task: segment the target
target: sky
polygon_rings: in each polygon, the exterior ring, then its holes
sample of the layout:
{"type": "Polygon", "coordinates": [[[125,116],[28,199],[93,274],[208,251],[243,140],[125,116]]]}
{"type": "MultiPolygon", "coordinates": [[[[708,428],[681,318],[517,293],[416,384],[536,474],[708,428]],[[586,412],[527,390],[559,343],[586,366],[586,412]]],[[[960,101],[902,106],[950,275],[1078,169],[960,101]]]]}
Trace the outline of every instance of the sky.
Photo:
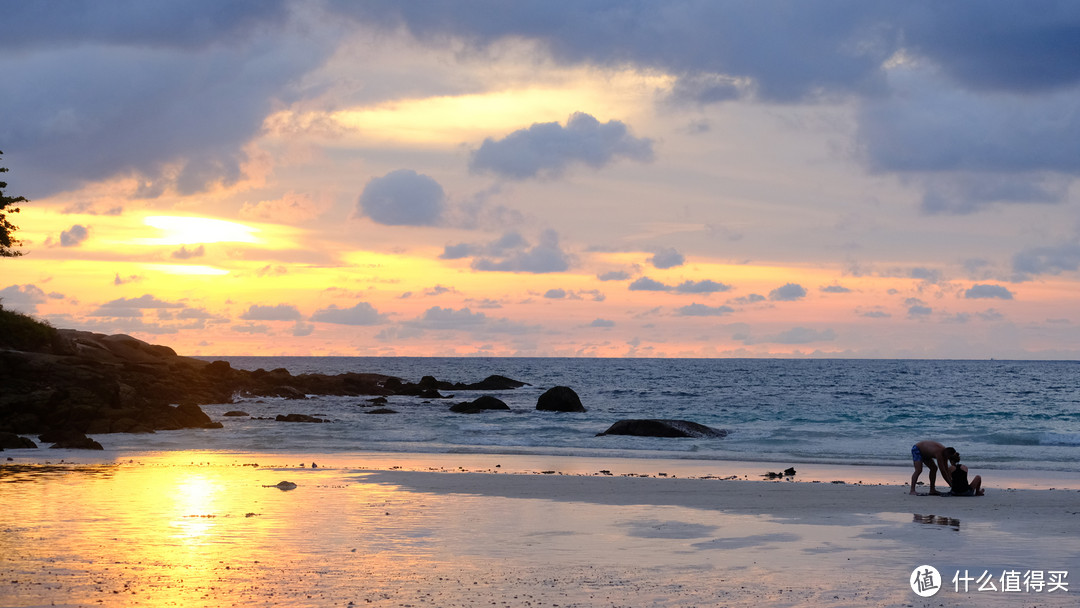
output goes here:
{"type": "Polygon", "coordinates": [[[0,259],[0,304],[66,328],[131,335],[191,355],[947,358],[1080,359],[1080,4],[1069,1],[693,1],[339,2],[331,0],[20,2],[4,7],[5,36],[0,37],[0,147],[8,194],[30,198],[12,219],[25,256],[0,259]]]}

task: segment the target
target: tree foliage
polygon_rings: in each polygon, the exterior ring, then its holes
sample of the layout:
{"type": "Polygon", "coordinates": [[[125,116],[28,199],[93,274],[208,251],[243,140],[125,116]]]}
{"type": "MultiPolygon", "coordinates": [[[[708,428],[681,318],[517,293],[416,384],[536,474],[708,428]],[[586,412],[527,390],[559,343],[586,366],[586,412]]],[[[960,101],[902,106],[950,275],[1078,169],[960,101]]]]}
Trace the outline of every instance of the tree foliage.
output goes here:
{"type": "MultiPolygon", "coordinates": [[[[3,191],[7,186],[6,182],[0,180],[0,257],[13,257],[22,255],[22,252],[14,248],[21,243],[11,235],[18,227],[12,224],[7,218],[7,213],[18,213],[20,208],[11,206],[29,200],[22,196],[7,196],[3,191]]],[[[7,167],[0,167],[0,174],[8,171],[7,167]]],[[[0,151],[0,158],[4,153],[0,151]]]]}

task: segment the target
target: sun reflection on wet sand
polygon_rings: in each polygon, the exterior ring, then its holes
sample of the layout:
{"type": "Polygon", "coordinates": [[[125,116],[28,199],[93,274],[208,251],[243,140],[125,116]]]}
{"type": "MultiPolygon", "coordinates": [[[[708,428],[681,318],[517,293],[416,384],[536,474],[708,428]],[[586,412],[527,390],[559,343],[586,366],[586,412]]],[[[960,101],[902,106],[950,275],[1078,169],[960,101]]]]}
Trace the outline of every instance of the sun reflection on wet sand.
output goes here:
{"type": "MultiPolygon", "coordinates": [[[[922,549],[911,539],[936,530],[914,530],[911,514],[849,514],[813,522],[649,502],[619,505],[548,499],[536,484],[528,484],[531,497],[481,495],[465,488],[443,492],[416,491],[354,466],[263,466],[208,454],[180,452],[130,461],[96,465],[9,465],[1,469],[0,499],[0,606],[214,607],[231,605],[360,606],[601,605],[837,605],[837,599],[888,606],[908,598],[906,562],[919,559],[922,549]],[[298,484],[288,492],[274,486],[281,480],[298,484]]],[[[1011,546],[1016,537],[979,527],[969,543],[989,538],[996,545],[1011,546]]],[[[467,478],[446,472],[451,486],[467,478]]]]}

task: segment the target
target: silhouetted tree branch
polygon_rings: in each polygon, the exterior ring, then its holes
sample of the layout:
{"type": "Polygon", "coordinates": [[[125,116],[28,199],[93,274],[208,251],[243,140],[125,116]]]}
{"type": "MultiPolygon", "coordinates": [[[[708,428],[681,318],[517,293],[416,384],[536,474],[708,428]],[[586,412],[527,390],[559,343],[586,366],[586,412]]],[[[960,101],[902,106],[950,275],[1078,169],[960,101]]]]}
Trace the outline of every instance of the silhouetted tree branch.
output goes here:
{"type": "MultiPolygon", "coordinates": [[[[21,209],[17,207],[8,207],[29,200],[22,196],[11,197],[4,194],[4,190],[7,186],[6,182],[0,180],[0,257],[10,257],[21,256],[22,252],[13,248],[21,243],[11,235],[18,227],[12,224],[6,217],[8,213],[18,213],[21,209]]],[[[0,174],[8,171],[7,167],[0,167],[0,174]]],[[[4,153],[0,151],[0,158],[4,153]]]]}

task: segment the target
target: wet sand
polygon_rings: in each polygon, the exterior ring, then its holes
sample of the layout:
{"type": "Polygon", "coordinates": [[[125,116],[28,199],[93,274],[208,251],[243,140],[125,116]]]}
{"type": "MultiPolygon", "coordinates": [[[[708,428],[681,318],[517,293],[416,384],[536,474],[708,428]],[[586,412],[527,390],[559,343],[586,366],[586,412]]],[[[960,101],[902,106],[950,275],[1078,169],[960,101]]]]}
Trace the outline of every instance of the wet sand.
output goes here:
{"type": "Polygon", "coordinates": [[[904,486],[909,474],[898,468],[879,478],[864,470],[828,469],[821,480],[801,471],[793,481],[764,481],[749,472],[776,469],[759,463],[659,463],[474,455],[234,455],[178,452],[43,461],[22,457],[0,466],[0,606],[767,606],[1073,606],[1080,589],[1002,592],[998,577],[1010,571],[1064,571],[1080,578],[1080,493],[1073,489],[1034,490],[1002,488],[990,481],[986,498],[909,497],[904,486]],[[913,569],[930,564],[944,575],[942,591],[922,599],[908,585],[913,569]],[[989,572],[998,591],[955,590],[951,578],[966,570],[973,578],[989,572]],[[298,485],[287,492],[273,486],[286,479],[298,485]]]}

